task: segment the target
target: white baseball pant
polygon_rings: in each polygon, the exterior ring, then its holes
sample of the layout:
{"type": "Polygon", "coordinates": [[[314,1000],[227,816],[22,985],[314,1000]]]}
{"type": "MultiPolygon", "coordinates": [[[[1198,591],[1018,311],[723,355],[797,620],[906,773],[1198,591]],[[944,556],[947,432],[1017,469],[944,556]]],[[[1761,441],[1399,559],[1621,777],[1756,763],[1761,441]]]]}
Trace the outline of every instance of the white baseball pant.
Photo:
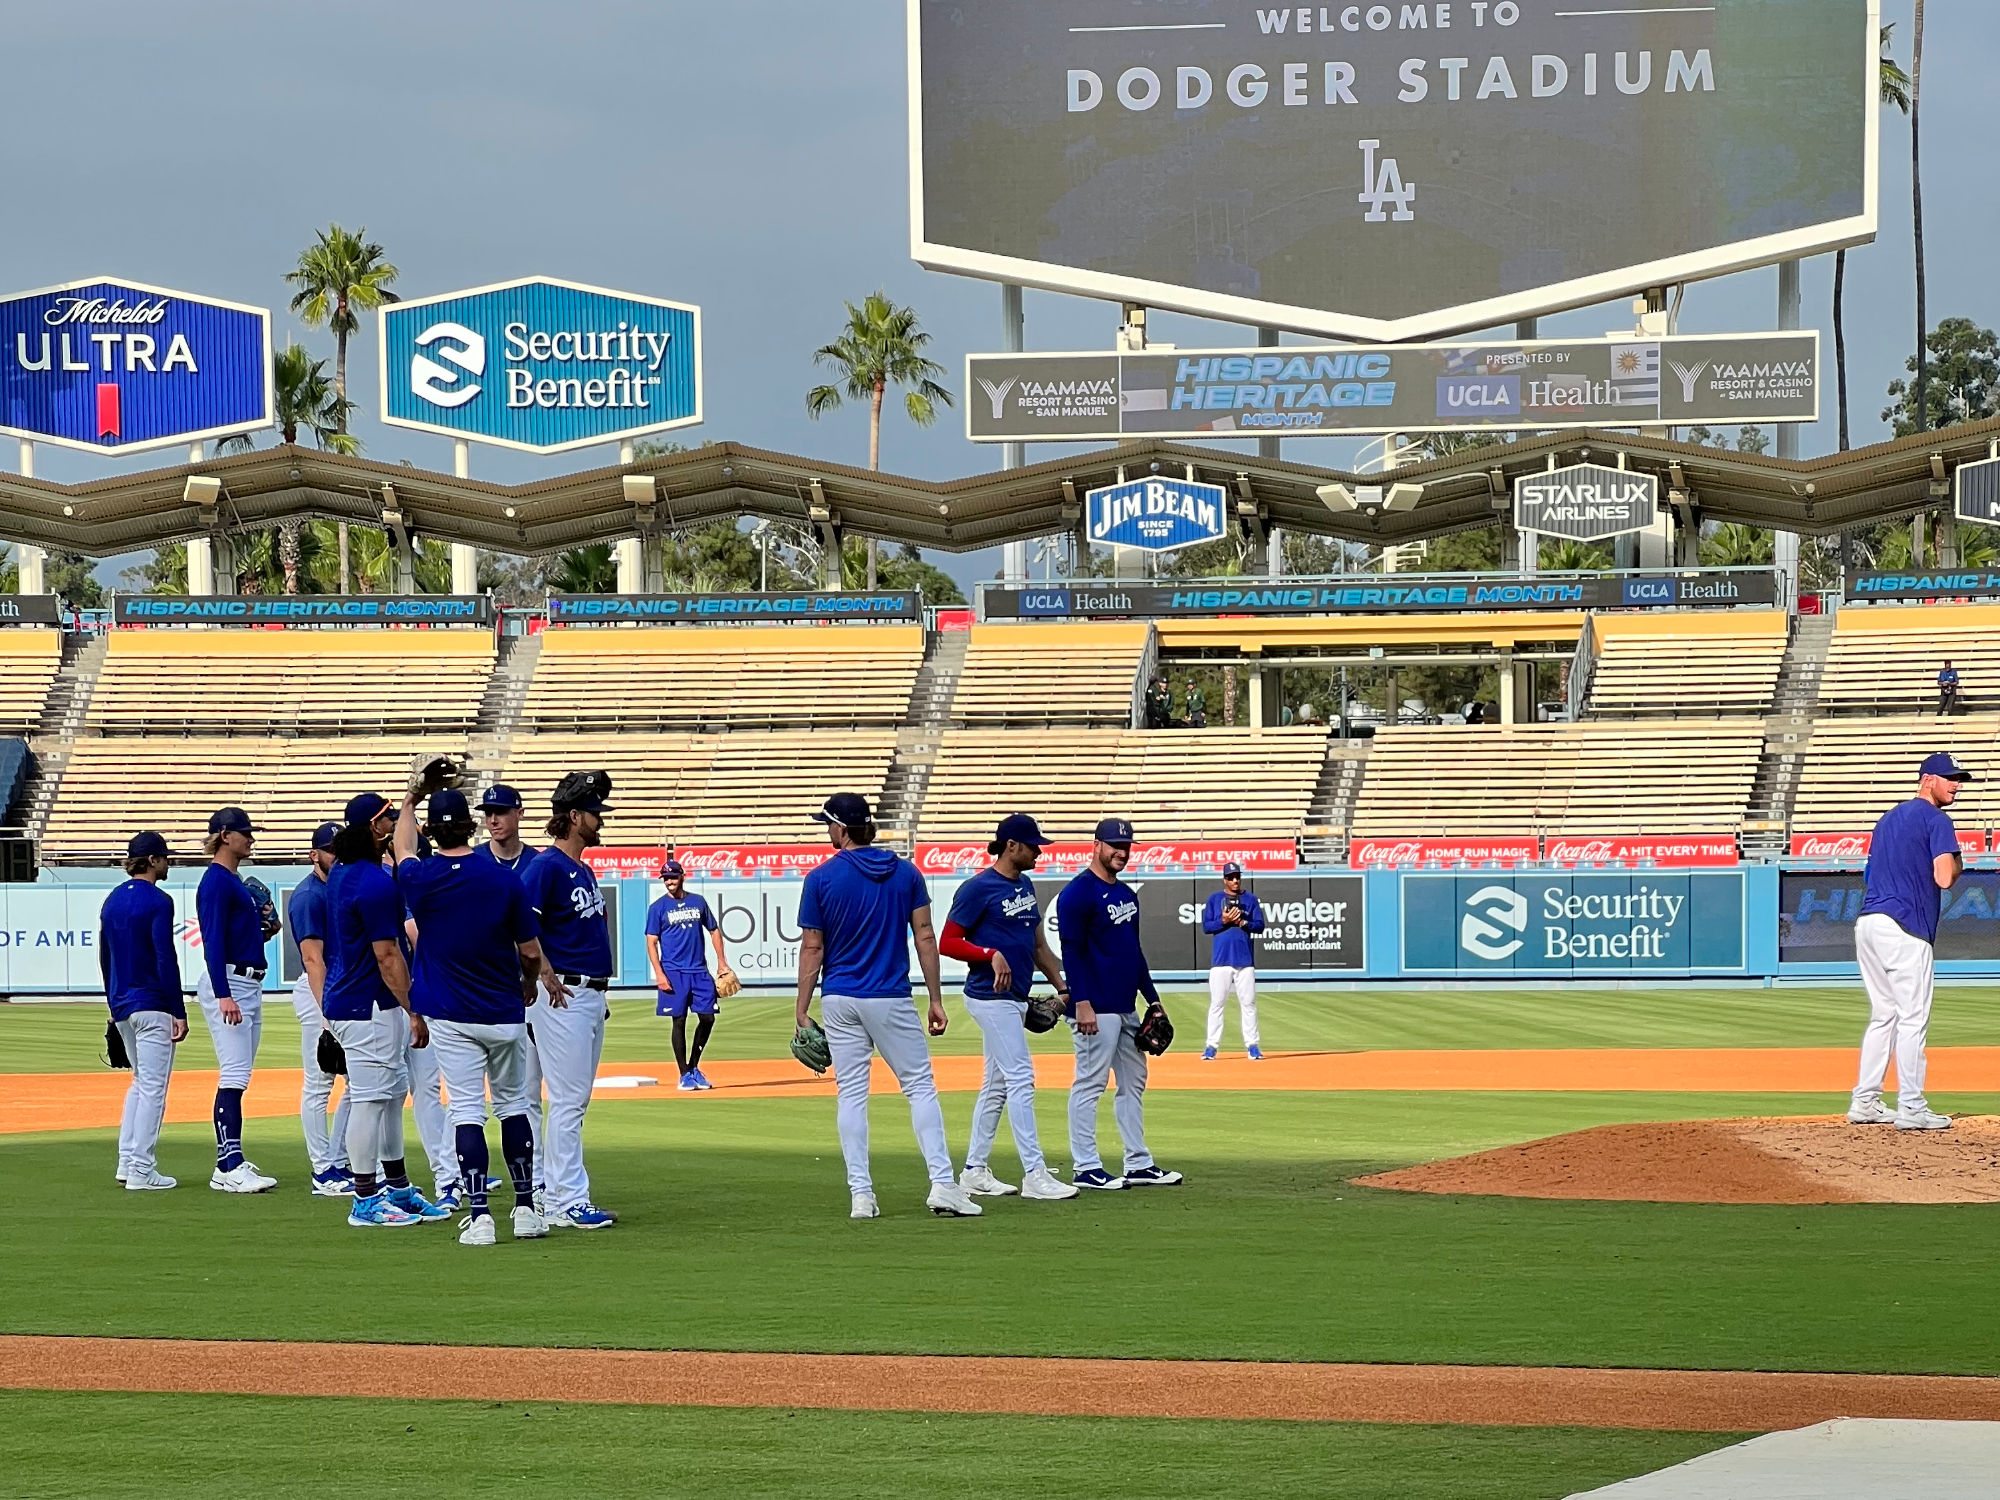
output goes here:
{"type": "Polygon", "coordinates": [[[176,1050],[172,1039],[173,1017],[162,1011],[145,1009],[117,1022],[133,1071],[125,1099],[118,1145],[119,1176],[146,1175],[157,1171],[157,1145],[166,1110],[168,1087],[176,1050]]]}
{"type": "Polygon", "coordinates": [[[1097,1013],[1098,1031],[1094,1036],[1075,1032],[1076,1070],[1069,1101],[1069,1129],[1074,1171],[1078,1172],[1103,1168],[1097,1144],[1097,1112],[1108,1081],[1115,1075],[1114,1117],[1124,1148],[1124,1170],[1131,1171],[1155,1164],[1144,1140],[1143,1097],[1147,1074],[1147,1059],[1134,1040],[1141,1018],[1136,1014],[1097,1013]]]}
{"type": "Polygon", "coordinates": [[[527,1077],[528,1048],[525,1024],[485,1024],[436,1019],[429,1021],[431,1049],[449,1094],[448,1118],[455,1133],[457,1126],[485,1124],[487,1085],[490,1078],[493,1118],[501,1119],[528,1112],[527,1077]]]}
{"type": "Polygon", "coordinates": [[[377,1176],[383,1161],[404,1157],[403,1102],[409,1093],[409,1016],[400,1006],[386,1011],[378,1010],[367,1020],[334,1020],[329,1024],[346,1053],[350,1115],[347,1134],[348,1164],[357,1175],[377,1176]]]}
{"type": "Polygon", "coordinates": [[[537,999],[526,1006],[526,1068],[525,1087],[534,1157],[535,1191],[540,1194],[545,1188],[544,1123],[545,1105],[544,1078],[537,1039],[536,1024],[549,1008],[540,1002],[538,988],[537,999]]]}
{"type": "Polygon", "coordinates": [[[967,1169],[987,1166],[1004,1108],[1024,1171],[1030,1173],[1046,1169],[1035,1116],[1035,1077],[1024,1022],[1027,1003],[1012,999],[966,998],[966,1009],[981,1029],[986,1063],[984,1081],[975,1105],[966,1160],[967,1169]]]}
{"type": "Polygon", "coordinates": [[[1855,930],[1857,959],[1870,1004],[1870,1019],[1862,1038],[1859,1077],[1852,1098],[1859,1107],[1880,1100],[1891,1050],[1896,1058],[1899,1110],[1925,1108],[1926,1047],[1928,1023],[1932,1009],[1935,953],[1933,945],[1905,932],[1892,918],[1882,913],[1868,913],[1857,919],[1855,930]]]}
{"type": "Polygon", "coordinates": [[[851,1193],[872,1191],[869,1149],[870,1056],[877,1050],[892,1070],[908,1102],[913,1129],[932,1183],[953,1185],[955,1177],[933,1075],[926,1034],[910,997],[861,998],[824,994],[821,1011],[837,1082],[837,1125],[851,1193]]]}
{"type": "Polygon", "coordinates": [[[454,1134],[448,1122],[440,1091],[441,1075],[436,1055],[430,1047],[420,1048],[410,1045],[407,1052],[412,1108],[420,1140],[431,1169],[436,1192],[440,1194],[459,1178],[454,1134]]]}
{"type": "Polygon", "coordinates": [[[604,1043],[607,1003],[602,990],[575,986],[565,1008],[539,1003],[534,1018],[536,1045],[548,1099],[545,1145],[537,1142],[537,1159],[546,1156],[545,1191],[548,1212],[558,1214],[591,1201],[589,1180],[584,1161],[582,1137],[583,1125],[604,1043]]]}
{"type": "Polygon", "coordinates": [[[1261,1045],[1256,1000],[1256,970],[1252,967],[1216,966],[1209,970],[1210,1003],[1208,1013],[1206,1048],[1219,1049],[1223,1038],[1227,998],[1233,986],[1238,1002],[1243,1043],[1246,1048],[1261,1045]]]}
{"type": "Polygon", "coordinates": [[[248,1089],[261,1036],[263,997],[260,978],[232,973],[227,974],[230,996],[240,1009],[242,1020],[235,1025],[225,1022],[205,965],[198,975],[195,994],[210,1035],[218,1063],[218,1089],[248,1089]]]}
{"type": "Polygon", "coordinates": [[[292,992],[293,1007],[300,1026],[302,1067],[301,1124],[314,1173],[322,1172],[345,1162],[345,1141],[350,1112],[349,1094],[344,1090],[329,1127],[329,1107],[335,1076],[321,1070],[318,1060],[318,1040],[326,1025],[321,1008],[314,996],[307,976],[300,974],[292,992]]]}

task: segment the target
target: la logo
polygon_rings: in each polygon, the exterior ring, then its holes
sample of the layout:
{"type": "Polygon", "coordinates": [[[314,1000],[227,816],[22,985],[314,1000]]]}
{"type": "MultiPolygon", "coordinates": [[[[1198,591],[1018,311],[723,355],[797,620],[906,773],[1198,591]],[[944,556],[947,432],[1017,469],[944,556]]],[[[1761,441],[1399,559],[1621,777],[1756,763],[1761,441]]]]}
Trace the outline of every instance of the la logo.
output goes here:
{"type": "Polygon", "coordinates": [[[1362,140],[1357,143],[1364,156],[1363,182],[1358,201],[1368,207],[1364,222],[1386,222],[1390,216],[1386,211],[1392,203],[1395,207],[1393,217],[1397,222],[1414,220],[1413,204],[1416,192],[1416,184],[1404,184],[1397,159],[1385,156],[1377,165],[1376,153],[1382,143],[1378,140],[1362,140]]]}

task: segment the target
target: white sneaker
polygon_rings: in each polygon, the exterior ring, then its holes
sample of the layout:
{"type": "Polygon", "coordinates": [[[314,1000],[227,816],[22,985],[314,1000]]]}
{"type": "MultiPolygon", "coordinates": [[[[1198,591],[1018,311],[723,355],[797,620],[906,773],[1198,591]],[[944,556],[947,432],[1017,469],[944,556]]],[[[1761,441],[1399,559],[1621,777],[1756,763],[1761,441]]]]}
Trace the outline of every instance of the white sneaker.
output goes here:
{"type": "Polygon", "coordinates": [[[177,1179],[156,1172],[135,1172],[129,1172],[123,1184],[126,1191],[152,1191],[171,1190],[178,1186],[177,1179]]]}
{"type": "Polygon", "coordinates": [[[1896,1114],[1878,1096],[1865,1103],[1857,1102],[1852,1104],[1846,1116],[1848,1123],[1858,1125],[1894,1123],[1896,1114]]]}
{"type": "Polygon", "coordinates": [[[851,1197],[851,1207],[850,1218],[855,1219],[873,1219],[881,1216],[875,1195],[871,1192],[854,1192],[851,1197]]]}
{"type": "Polygon", "coordinates": [[[1950,1117],[1934,1112],[1924,1104],[1908,1110],[1899,1108],[1894,1117],[1895,1128],[1899,1130],[1941,1130],[1950,1128],[1952,1122],[1950,1117]]]}
{"type": "Polygon", "coordinates": [[[212,1174],[209,1186],[214,1190],[230,1193],[252,1194],[265,1192],[276,1185],[276,1180],[259,1174],[247,1161],[226,1173],[218,1169],[212,1174]]]}
{"type": "Polygon", "coordinates": [[[961,1176],[959,1185],[969,1194],[980,1196],[1003,1196],[1015,1194],[1019,1189],[996,1178],[988,1167],[982,1166],[975,1168],[968,1167],[961,1176]]]}
{"type": "Polygon", "coordinates": [[[497,1243],[497,1233],[494,1219],[489,1212],[476,1215],[469,1215],[461,1221],[460,1245],[472,1246],[491,1246],[497,1243]]]}
{"type": "Polygon", "coordinates": [[[1029,1173],[1025,1176],[1020,1193],[1026,1200],[1057,1201],[1079,1197],[1079,1190],[1073,1185],[1060,1181],[1044,1168],[1029,1173]]]}
{"type": "Polygon", "coordinates": [[[973,1201],[966,1191],[955,1184],[947,1183],[933,1183],[927,1198],[927,1207],[938,1216],[974,1217],[983,1215],[983,1208],[973,1201]]]}
{"type": "Polygon", "coordinates": [[[525,1205],[517,1205],[512,1211],[512,1234],[515,1239],[528,1239],[546,1237],[549,1231],[547,1223],[543,1216],[536,1208],[525,1205]]]}

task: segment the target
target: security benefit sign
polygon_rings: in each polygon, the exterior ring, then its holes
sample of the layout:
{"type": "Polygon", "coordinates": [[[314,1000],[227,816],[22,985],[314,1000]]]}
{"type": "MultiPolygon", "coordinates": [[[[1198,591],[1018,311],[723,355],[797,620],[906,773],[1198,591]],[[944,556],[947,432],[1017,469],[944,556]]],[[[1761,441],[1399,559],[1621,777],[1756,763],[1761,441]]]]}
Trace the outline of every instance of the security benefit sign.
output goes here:
{"type": "Polygon", "coordinates": [[[531,279],[387,305],[380,311],[381,415],[384,423],[542,453],[552,453],[698,423],[702,418],[700,313],[692,306],[545,278],[531,279]]]}
{"type": "Polygon", "coordinates": [[[19,294],[0,301],[0,432],[23,439],[109,454],[123,454],[251,431],[273,425],[269,317],[266,310],[137,283],[99,279],[19,294]]]}
{"type": "Polygon", "coordinates": [[[1633,874],[1411,875],[1402,879],[1402,971],[1410,974],[1507,975],[1743,972],[1746,960],[1744,883],[1741,872],[1633,874]]]}
{"type": "Polygon", "coordinates": [[[1515,479],[1514,522],[1520,530],[1588,542],[1644,530],[1656,520],[1659,484],[1657,476],[1592,464],[1577,464],[1515,479]]]}
{"type": "Polygon", "coordinates": [[[1155,552],[1170,551],[1223,537],[1226,525],[1228,493],[1223,486],[1155,476],[1092,490],[1086,493],[1088,538],[1095,545],[1132,547],[1155,552]]]}

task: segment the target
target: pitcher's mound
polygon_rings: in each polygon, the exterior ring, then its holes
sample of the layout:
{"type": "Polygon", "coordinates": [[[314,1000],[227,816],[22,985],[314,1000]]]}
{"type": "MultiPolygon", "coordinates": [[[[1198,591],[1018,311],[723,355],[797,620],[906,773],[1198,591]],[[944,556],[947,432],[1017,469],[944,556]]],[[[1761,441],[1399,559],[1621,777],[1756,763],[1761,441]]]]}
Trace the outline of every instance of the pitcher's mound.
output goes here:
{"type": "Polygon", "coordinates": [[[1947,1131],[1903,1132],[1886,1125],[1852,1126],[1839,1116],[1713,1120],[1604,1126],[1504,1148],[1356,1179],[1360,1185],[1426,1193],[1630,1201],[1794,1204],[1861,1202],[1894,1203],[2000,1202],[2000,1116],[1960,1116],[1947,1131]]]}

